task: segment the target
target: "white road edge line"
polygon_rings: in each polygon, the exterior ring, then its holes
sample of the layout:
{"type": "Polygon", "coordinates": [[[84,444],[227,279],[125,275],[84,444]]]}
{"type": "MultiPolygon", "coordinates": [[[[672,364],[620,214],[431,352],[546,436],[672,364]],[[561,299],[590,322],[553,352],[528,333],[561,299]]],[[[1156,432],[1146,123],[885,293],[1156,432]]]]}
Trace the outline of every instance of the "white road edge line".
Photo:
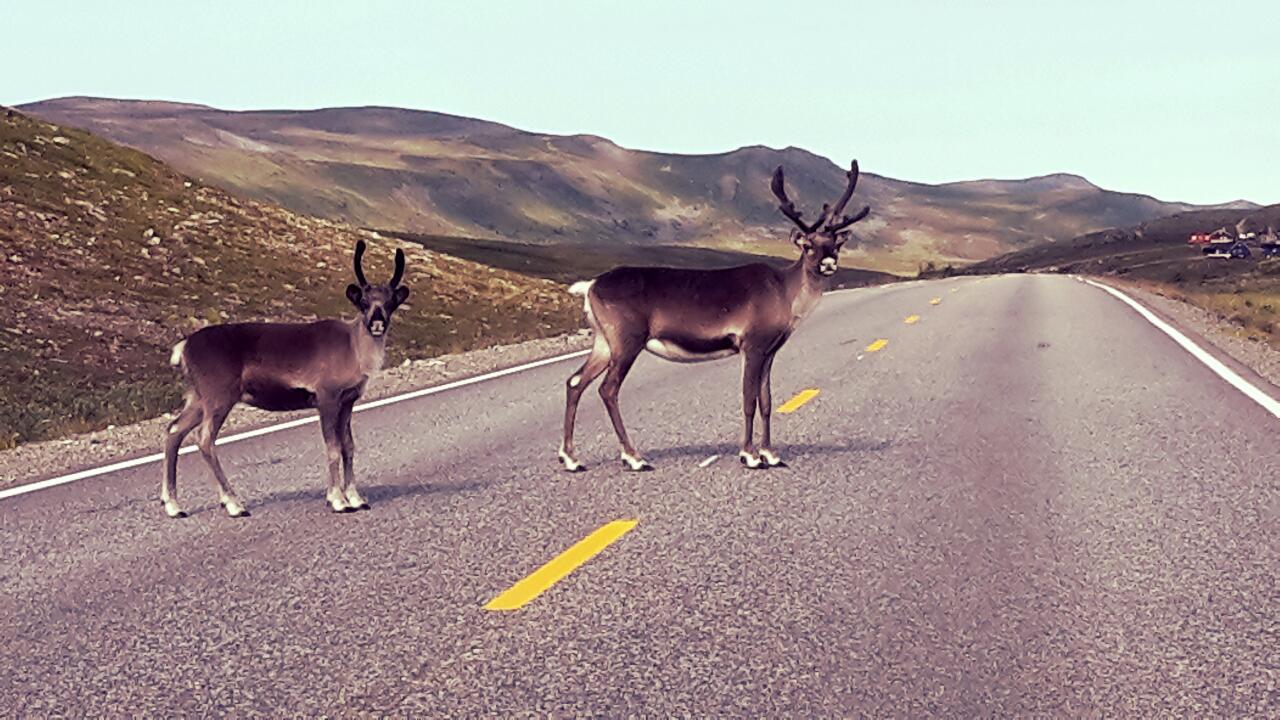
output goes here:
{"type": "MultiPolygon", "coordinates": [[[[357,405],[353,412],[359,412],[426,396],[586,355],[591,350],[581,350],[469,378],[357,405]]],[[[0,500],[18,496],[61,485],[163,460],[163,452],[153,454],[91,468],[31,483],[0,489],[0,500]]],[[[219,446],[318,422],[318,417],[313,416],[289,421],[219,438],[215,444],[219,446]]],[[[901,283],[836,290],[828,294],[834,294],[892,287],[901,283]]],[[[186,446],[178,451],[181,456],[197,451],[194,446],[186,446]]]]}
{"type": "Polygon", "coordinates": [[[1150,323],[1170,337],[1185,350],[1242,393],[1260,405],[1275,417],[1280,418],[1280,402],[1270,396],[1220,361],[1166,322],[1123,292],[1104,284],[1086,278],[1084,282],[1107,292],[1131,307],[1150,323]]]}
{"type": "MultiPolygon", "coordinates": [[[[581,350],[519,365],[513,367],[356,405],[353,412],[359,412],[402,402],[478,383],[583,356],[591,350],[581,350]]],[[[153,454],[87,469],[23,485],[0,489],[0,500],[6,499],[73,482],[164,460],[163,452],[153,454]]],[[[309,416],[219,438],[215,444],[219,446],[274,433],[318,422],[318,416],[309,416]]],[[[185,455],[196,451],[196,447],[188,445],[179,450],[179,455],[185,455]]]]}

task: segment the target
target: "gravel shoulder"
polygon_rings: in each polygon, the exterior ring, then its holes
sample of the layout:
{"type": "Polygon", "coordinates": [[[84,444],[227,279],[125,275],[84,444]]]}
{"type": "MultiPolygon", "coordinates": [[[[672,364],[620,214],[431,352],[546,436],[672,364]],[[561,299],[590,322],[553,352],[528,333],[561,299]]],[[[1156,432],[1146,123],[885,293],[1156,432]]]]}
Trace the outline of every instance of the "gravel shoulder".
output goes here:
{"type": "Polygon", "coordinates": [[[1280,388],[1280,351],[1243,328],[1217,313],[1162,293],[1158,286],[1118,281],[1114,278],[1108,277],[1100,280],[1123,290],[1175,325],[1200,337],[1231,359],[1251,370],[1276,387],[1280,388]]]}
{"type": "MultiPolygon", "coordinates": [[[[144,421],[55,440],[26,444],[0,453],[0,488],[57,475],[98,464],[161,451],[165,429],[173,415],[167,414],[144,421]]],[[[385,369],[371,380],[362,401],[375,400],[591,347],[587,331],[574,333],[408,362],[385,369]]],[[[223,436],[310,415],[315,411],[272,413],[241,405],[235,409],[222,429],[223,436]]]]}

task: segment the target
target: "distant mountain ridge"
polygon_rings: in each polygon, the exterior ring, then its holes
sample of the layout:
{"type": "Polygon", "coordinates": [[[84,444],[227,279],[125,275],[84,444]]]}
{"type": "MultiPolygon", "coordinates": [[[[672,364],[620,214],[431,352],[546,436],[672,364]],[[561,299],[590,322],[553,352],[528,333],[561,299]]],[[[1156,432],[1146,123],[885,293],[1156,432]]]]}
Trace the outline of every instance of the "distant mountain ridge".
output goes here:
{"type": "MultiPolygon", "coordinates": [[[[804,149],[751,146],[715,155],[677,155],[626,149],[593,135],[561,136],[521,131],[499,123],[432,112],[382,107],[232,112],[191,104],[77,97],[32,103],[22,110],[55,122],[81,127],[156,156],[182,171],[247,196],[274,202],[294,210],[359,225],[406,232],[534,243],[615,243],[661,245],[698,245],[753,252],[789,253],[786,226],[768,189],[768,176],[778,164],[786,165],[793,194],[811,216],[843,187],[843,168],[804,149]]],[[[931,185],[893,179],[864,171],[855,201],[873,205],[873,216],[857,226],[858,243],[848,262],[883,269],[912,272],[920,262],[973,261],[1048,240],[1069,238],[1108,227],[1125,226],[1204,207],[1101,189],[1077,175],[1057,174],[1021,180],[980,180],[931,185]]]]}

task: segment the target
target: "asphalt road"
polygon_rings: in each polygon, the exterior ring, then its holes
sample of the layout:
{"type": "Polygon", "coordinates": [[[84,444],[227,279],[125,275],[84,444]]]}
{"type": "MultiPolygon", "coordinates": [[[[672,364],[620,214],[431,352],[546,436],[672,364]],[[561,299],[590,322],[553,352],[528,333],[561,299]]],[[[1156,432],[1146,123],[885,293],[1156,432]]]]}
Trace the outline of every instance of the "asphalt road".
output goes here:
{"type": "Polygon", "coordinates": [[[222,514],[211,477],[195,455],[182,459],[179,492],[190,519],[168,520],[156,500],[161,468],[155,464],[0,501],[0,715],[470,716],[554,715],[733,716],[1277,715],[1280,709],[1280,424],[1113,297],[1066,277],[1008,276],[895,286],[830,295],[780,354],[773,374],[776,404],[809,387],[820,393],[791,415],[775,415],[775,439],[790,468],[750,472],[733,461],[739,421],[739,361],[677,366],[646,355],[624,387],[621,403],[633,437],[657,471],[625,473],[597,394],[584,395],[578,444],[589,473],[564,474],[555,462],[564,382],[575,360],[356,415],[357,466],[373,511],[335,516],[323,503],[324,452],[314,425],[227,445],[220,457],[254,517],[235,521],[222,514]],[[520,610],[486,611],[483,604],[604,524],[623,518],[636,527],[520,610]]]}

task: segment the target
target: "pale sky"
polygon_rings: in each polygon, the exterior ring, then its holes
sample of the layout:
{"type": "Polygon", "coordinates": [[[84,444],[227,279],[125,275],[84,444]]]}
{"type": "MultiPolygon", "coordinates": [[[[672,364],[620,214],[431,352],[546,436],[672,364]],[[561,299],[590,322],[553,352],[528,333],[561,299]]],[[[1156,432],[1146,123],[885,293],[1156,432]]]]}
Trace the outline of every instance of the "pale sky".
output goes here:
{"type": "Polygon", "coordinates": [[[493,120],[531,131],[603,135],[627,147],[682,153],[724,152],[743,145],[800,146],[843,163],[856,155],[865,170],[921,183],[1072,171],[1108,188],[1152,194],[1165,200],[1280,202],[1280,2],[1141,1],[1011,2],[888,0],[873,2],[646,2],[324,2],[71,2],[0,0],[4,42],[0,103],[14,104],[67,95],[179,100],[234,110],[384,105],[439,111],[493,120]]]}

